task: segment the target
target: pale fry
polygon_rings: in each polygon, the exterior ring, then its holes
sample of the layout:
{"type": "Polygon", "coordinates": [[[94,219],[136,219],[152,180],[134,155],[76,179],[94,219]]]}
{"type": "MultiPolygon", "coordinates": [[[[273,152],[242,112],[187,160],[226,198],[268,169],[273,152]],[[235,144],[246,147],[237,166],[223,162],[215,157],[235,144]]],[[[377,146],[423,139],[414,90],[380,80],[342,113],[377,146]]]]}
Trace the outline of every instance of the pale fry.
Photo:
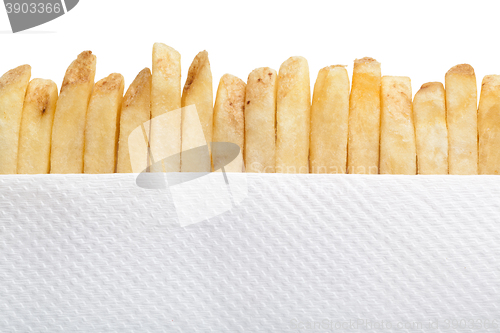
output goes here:
{"type": "Polygon", "coordinates": [[[87,110],[89,101],[94,84],[94,80],[96,68],[96,57],[89,51],[85,51],[78,55],[77,59],[71,63],[66,72],[61,88],[54,117],[51,142],[51,173],[82,173],[84,160],[84,136],[87,110]]]}
{"type": "Polygon", "coordinates": [[[253,70],[249,75],[246,88],[245,119],[245,166],[247,172],[268,173],[274,173],[276,160],[276,104],[277,74],[275,70],[266,67],[253,70]]]}
{"type": "Polygon", "coordinates": [[[0,79],[0,174],[17,174],[17,160],[18,154],[19,134],[22,116],[24,98],[31,74],[31,67],[28,65],[22,65],[5,73],[0,79]]]}
{"type": "Polygon", "coordinates": [[[302,57],[291,57],[282,64],[279,71],[279,75],[277,83],[277,132],[276,155],[276,172],[283,173],[309,173],[309,151],[310,129],[310,110],[311,102],[310,91],[309,70],[307,60],[302,57]]]}
{"type": "Polygon", "coordinates": [[[374,59],[370,58],[355,59],[354,64],[352,82],[352,88],[350,96],[349,113],[348,162],[348,173],[359,174],[378,174],[379,158],[380,120],[380,98],[381,64],[374,59]]]}
{"type": "Polygon", "coordinates": [[[412,110],[412,95],[410,78],[406,77],[390,76],[384,76],[381,80],[381,116],[380,159],[380,174],[393,174],[416,175],[416,149],[414,128],[412,110]]]}
{"type": "Polygon", "coordinates": [[[151,167],[151,172],[180,172],[181,134],[181,113],[179,109],[181,108],[181,58],[178,52],[165,44],[155,43],[153,47],[152,83],[151,98],[151,117],[150,142],[152,159],[156,162],[161,161],[166,158],[178,154],[176,158],[170,158],[171,163],[157,163],[151,167]],[[169,121],[153,121],[154,118],[175,110],[179,111],[172,114],[173,116],[160,118],[169,121]]]}
{"type": "Polygon", "coordinates": [[[130,153],[129,148],[129,137],[133,130],[150,120],[151,114],[151,73],[149,68],[144,68],[137,76],[128,89],[123,99],[120,120],[119,142],[118,149],[117,173],[130,173],[134,172],[138,173],[144,171],[147,166],[147,150],[138,151],[134,150],[130,153]],[[137,164],[138,168],[134,168],[137,164]]]}
{"type": "Polygon", "coordinates": [[[311,109],[311,124],[310,159],[311,173],[346,173],[347,159],[348,124],[349,108],[349,79],[347,71],[343,66],[329,66],[320,70],[314,88],[313,99],[311,109]]]}
{"type": "Polygon", "coordinates": [[[120,114],[123,96],[124,86],[124,79],[121,74],[113,73],[95,84],[88,107],[85,134],[84,173],[95,174],[114,173],[115,169],[119,130],[120,114]]]}
{"type": "Polygon", "coordinates": [[[496,175],[500,174],[500,75],[488,75],[483,78],[481,89],[478,113],[479,150],[479,174],[484,175],[496,175]]]}
{"type": "Polygon", "coordinates": [[[477,120],[477,93],[476,80],[474,69],[469,64],[461,64],[453,67],[447,72],[445,78],[447,119],[449,143],[449,174],[456,175],[474,175],[478,174],[478,143],[477,120]]]}
{"type": "Polygon", "coordinates": [[[415,95],[413,103],[413,110],[416,141],[418,174],[426,175],[439,174],[448,174],[448,133],[446,121],[445,91],[441,82],[431,82],[425,83],[415,95]]]}
{"type": "MultiPolygon", "coordinates": [[[[202,51],[196,56],[191,65],[188,72],[188,76],[183,90],[182,103],[182,108],[192,105],[196,107],[197,114],[188,112],[183,109],[182,114],[182,151],[184,151],[195,148],[201,145],[209,144],[212,140],[213,124],[213,112],[214,114],[213,99],[212,75],[207,51],[202,51]],[[193,132],[198,129],[200,123],[204,136],[204,143],[197,140],[200,136],[193,132]],[[194,117],[189,116],[194,115],[194,117]]],[[[211,160],[209,151],[208,157],[205,155],[191,156],[189,159],[181,154],[181,172],[211,172],[211,160]]]]}
{"type": "Polygon", "coordinates": [[[18,174],[48,174],[50,171],[50,150],[52,129],[54,116],[58,97],[57,85],[52,80],[33,79],[28,86],[24,102],[23,112],[20,131],[17,170],[18,174]]]}
{"type": "MultiPolygon", "coordinates": [[[[229,74],[225,74],[221,79],[218,87],[214,109],[214,117],[213,142],[228,142],[236,144],[240,147],[239,155],[224,167],[226,172],[242,172],[244,167],[243,165],[244,147],[244,133],[245,129],[244,118],[244,109],[246,84],[241,79],[229,74]]],[[[214,146],[212,153],[213,165],[225,165],[224,161],[228,160],[227,152],[221,149],[214,146]]]]}

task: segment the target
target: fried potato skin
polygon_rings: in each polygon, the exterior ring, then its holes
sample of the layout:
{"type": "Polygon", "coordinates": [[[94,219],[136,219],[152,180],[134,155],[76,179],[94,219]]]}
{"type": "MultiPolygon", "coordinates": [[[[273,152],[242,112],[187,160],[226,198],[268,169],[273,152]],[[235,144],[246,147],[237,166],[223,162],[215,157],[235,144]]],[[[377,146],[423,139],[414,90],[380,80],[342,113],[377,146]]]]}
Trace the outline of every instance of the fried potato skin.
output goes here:
{"type": "Polygon", "coordinates": [[[481,89],[478,113],[479,150],[479,161],[478,170],[480,175],[500,175],[500,75],[488,75],[483,78],[481,89]]]}
{"type": "Polygon", "coordinates": [[[380,174],[393,174],[416,175],[416,148],[412,109],[412,94],[410,77],[383,76],[381,80],[381,127],[380,150],[380,174]]]}
{"type": "Polygon", "coordinates": [[[302,57],[296,56],[288,59],[281,65],[277,82],[278,86],[277,91],[277,111],[276,115],[277,119],[276,166],[276,172],[281,173],[309,173],[309,152],[310,130],[310,115],[311,101],[309,71],[307,60],[302,57]]]}
{"type": "Polygon", "coordinates": [[[311,126],[310,161],[311,173],[346,173],[347,165],[348,115],[349,117],[349,91],[350,87],[348,74],[346,69],[342,66],[336,66],[326,67],[320,70],[315,84],[311,112],[311,126]]]}
{"type": "MultiPolygon", "coordinates": [[[[240,152],[237,158],[225,166],[225,171],[230,172],[242,172],[244,167],[243,163],[244,159],[244,139],[245,123],[244,114],[246,85],[244,81],[230,74],[225,74],[221,79],[218,87],[214,109],[214,121],[213,142],[228,142],[236,144],[240,147],[240,152]]],[[[212,154],[213,165],[222,165],[227,158],[225,152],[214,147],[212,154]]]]}
{"type": "Polygon", "coordinates": [[[124,87],[124,79],[122,74],[114,73],[96,83],[88,106],[85,134],[84,169],[84,173],[94,174],[115,173],[119,128],[120,114],[122,103],[124,87]]]}
{"type": "Polygon", "coordinates": [[[202,51],[197,54],[190,67],[188,72],[188,76],[184,87],[181,101],[183,109],[182,114],[182,133],[181,137],[182,145],[182,152],[203,145],[208,144],[209,151],[208,156],[200,156],[192,158],[183,158],[181,152],[181,172],[211,172],[211,155],[210,142],[212,141],[213,127],[213,114],[214,112],[213,99],[212,75],[207,51],[202,51]],[[184,108],[192,105],[196,106],[196,112],[194,119],[190,117],[191,113],[187,112],[184,108]],[[203,132],[203,139],[199,134],[193,131],[198,131],[200,124],[203,132]]]}
{"type": "Polygon", "coordinates": [[[147,122],[151,119],[151,72],[149,68],[144,68],[136,77],[128,89],[123,99],[120,120],[119,142],[118,146],[117,173],[124,173],[141,172],[146,169],[148,161],[147,151],[133,151],[132,155],[130,154],[129,137],[133,130],[147,122]],[[143,161],[131,161],[131,158],[136,159],[143,159],[143,161]],[[139,165],[138,170],[134,170],[133,165],[139,165]]]}
{"type": "Polygon", "coordinates": [[[430,82],[422,85],[419,91],[415,94],[413,102],[413,111],[415,126],[415,130],[417,154],[417,166],[418,174],[427,175],[443,175],[448,174],[448,133],[446,119],[445,88],[441,82],[430,82]]]}
{"type": "Polygon", "coordinates": [[[356,59],[354,63],[351,92],[349,103],[348,173],[355,174],[379,174],[379,169],[380,114],[381,64],[374,59],[366,57],[361,59],[356,59]]]}
{"type": "Polygon", "coordinates": [[[17,168],[18,174],[48,174],[50,171],[50,158],[51,140],[53,121],[58,98],[58,93],[57,86],[52,80],[34,79],[29,84],[27,90],[23,108],[23,113],[20,132],[18,162],[17,168]]]}
{"type": "Polygon", "coordinates": [[[246,89],[245,116],[245,162],[246,172],[267,173],[274,173],[276,160],[276,101],[277,75],[276,71],[268,67],[262,67],[254,70],[249,74],[246,89]]]}
{"type": "Polygon", "coordinates": [[[62,174],[70,174],[83,173],[84,155],[84,139],[87,109],[93,88],[96,68],[96,58],[91,51],[84,51],[71,63],[66,72],[60,92],[54,117],[51,142],[51,173],[62,174]]]}
{"type": "Polygon", "coordinates": [[[461,64],[453,67],[446,73],[445,78],[446,98],[447,120],[449,144],[449,174],[456,175],[478,175],[478,142],[477,119],[477,90],[475,73],[473,67],[467,64],[461,64]]]}
{"type": "Polygon", "coordinates": [[[151,116],[150,141],[151,149],[154,160],[159,161],[167,157],[178,154],[178,158],[172,159],[168,166],[166,163],[158,163],[151,166],[151,172],[180,172],[181,132],[181,58],[180,53],[171,47],[161,43],[154,43],[153,50],[152,81],[151,98],[151,116]],[[154,118],[175,110],[175,112],[167,118],[169,121],[155,121],[154,118]]]}
{"type": "Polygon", "coordinates": [[[19,136],[24,100],[27,88],[31,75],[31,67],[28,65],[23,65],[6,72],[0,79],[0,174],[17,174],[18,147],[19,143],[19,136]]]}

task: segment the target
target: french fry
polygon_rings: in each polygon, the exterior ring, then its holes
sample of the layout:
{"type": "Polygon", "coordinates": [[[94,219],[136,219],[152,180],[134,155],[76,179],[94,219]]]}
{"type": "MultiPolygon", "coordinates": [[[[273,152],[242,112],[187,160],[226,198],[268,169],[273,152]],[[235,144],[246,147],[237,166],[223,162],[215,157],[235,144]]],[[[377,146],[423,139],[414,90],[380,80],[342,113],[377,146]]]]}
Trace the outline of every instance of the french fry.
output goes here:
{"type": "Polygon", "coordinates": [[[248,77],[246,89],[245,116],[245,166],[247,172],[268,173],[274,173],[276,160],[276,103],[277,75],[276,71],[267,67],[264,67],[253,70],[248,77]]]}
{"type": "Polygon", "coordinates": [[[311,102],[310,91],[309,70],[307,60],[302,57],[291,57],[282,64],[279,71],[279,75],[277,83],[277,131],[276,154],[276,172],[283,173],[309,173],[309,150],[310,128],[310,110],[311,102]]]}
{"type": "Polygon", "coordinates": [[[311,109],[310,165],[311,167],[311,173],[346,173],[347,163],[348,117],[349,117],[349,91],[350,87],[348,74],[344,66],[329,66],[320,70],[314,88],[313,99],[311,109]]]}
{"type": "Polygon", "coordinates": [[[478,115],[479,149],[479,174],[484,175],[496,175],[500,174],[500,75],[488,75],[483,78],[479,104],[478,115]]]}
{"type": "Polygon", "coordinates": [[[406,77],[388,76],[384,76],[381,80],[381,110],[380,163],[380,174],[393,174],[416,175],[416,149],[414,128],[412,110],[412,95],[410,78],[406,77]]]}
{"type": "Polygon", "coordinates": [[[453,67],[447,72],[445,78],[447,119],[449,143],[449,174],[456,175],[474,175],[478,174],[478,143],[477,120],[477,93],[476,80],[474,69],[469,64],[461,64],[453,67]]]}
{"type": "Polygon", "coordinates": [[[17,174],[17,166],[19,134],[22,116],[23,106],[26,91],[31,75],[31,67],[28,65],[22,65],[5,73],[0,79],[0,174],[17,174]]]}
{"type": "Polygon", "coordinates": [[[152,159],[158,162],[170,156],[178,154],[178,158],[170,158],[171,163],[157,163],[151,167],[151,172],[180,172],[181,134],[181,113],[179,109],[181,108],[181,61],[180,54],[172,48],[162,43],[155,43],[153,47],[152,83],[151,98],[151,117],[150,142],[152,159]],[[168,119],[168,121],[155,121],[154,118],[175,110],[179,111],[164,119],[168,119]]]}
{"type": "Polygon", "coordinates": [[[438,82],[431,82],[423,84],[419,91],[415,95],[413,103],[413,112],[415,129],[417,156],[417,166],[418,174],[427,175],[438,175],[448,174],[448,132],[446,122],[445,90],[442,83],[438,82]]]}
{"type": "Polygon", "coordinates": [[[89,101],[94,84],[95,73],[96,69],[96,58],[91,51],[84,51],[71,63],[66,72],[61,88],[54,117],[51,142],[51,167],[50,172],[59,174],[78,173],[83,173],[84,153],[84,136],[87,110],[89,101]]]}
{"type": "Polygon", "coordinates": [[[50,147],[53,122],[58,96],[57,86],[52,80],[33,79],[28,86],[24,102],[22,119],[21,123],[19,139],[19,147],[17,165],[17,174],[48,174],[50,171],[50,147]]]}
{"type": "Polygon", "coordinates": [[[124,86],[124,77],[120,74],[114,73],[96,83],[93,90],[88,107],[85,133],[84,173],[95,174],[114,173],[115,171],[119,129],[120,114],[123,96],[124,86]]]}
{"type": "Polygon", "coordinates": [[[151,114],[151,72],[149,68],[144,68],[137,76],[128,89],[123,99],[120,121],[119,142],[118,148],[117,173],[124,173],[141,172],[146,169],[148,160],[147,154],[147,150],[129,152],[129,137],[133,130],[150,120],[151,114]],[[134,169],[135,164],[139,166],[135,171],[134,169]]]}
{"type": "MultiPolygon", "coordinates": [[[[190,67],[188,72],[188,76],[183,90],[182,99],[182,107],[195,105],[197,113],[190,113],[183,109],[182,114],[182,152],[211,142],[213,129],[213,111],[214,113],[213,100],[212,75],[207,51],[202,51],[197,54],[190,67]],[[201,137],[195,132],[198,128],[200,123],[205,137],[201,137]]],[[[210,148],[207,156],[198,155],[189,157],[181,155],[181,172],[211,172],[211,167],[210,148]]]]}
{"type": "MultiPolygon", "coordinates": [[[[221,79],[218,87],[214,109],[213,142],[228,142],[236,144],[240,147],[239,155],[224,167],[226,172],[243,172],[244,141],[245,127],[244,121],[245,93],[246,85],[241,79],[229,74],[225,74],[221,79]]],[[[226,154],[228,153],[214,145],[212,152],[213,166],[224,165],[228,158],[226,154]]]]}
{"type": "Polygon", "coordinates": [[[352,86],[350,97],[349,111],[348,164],[348,173],[357,174],[378,174],[379,158],[380,120],[380,99],[381,67],[379,62],[371,58],[355,59],[353,71],[352,86]]]}

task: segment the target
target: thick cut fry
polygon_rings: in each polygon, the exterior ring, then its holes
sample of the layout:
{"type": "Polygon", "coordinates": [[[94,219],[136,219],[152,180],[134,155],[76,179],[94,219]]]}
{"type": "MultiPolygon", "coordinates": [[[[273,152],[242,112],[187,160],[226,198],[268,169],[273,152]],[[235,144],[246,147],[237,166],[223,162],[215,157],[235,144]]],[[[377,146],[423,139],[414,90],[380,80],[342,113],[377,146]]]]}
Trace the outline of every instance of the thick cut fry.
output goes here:
{"type": "Polygon", "coordinates": [[[163,162],[154,164],[151,168],[151,172],[180,172],[181,134],[181,61],[180,54],[172,48],[164,44],[159,43],[155,43],[153,49],[152,83],[151,98],[151,128],[150,141],[152,158],[155,162],[159,162],[170,156],[177,154],[178,158],[169,158],[170,163],[163,162]],[[160,121],[155,121],[154,118],[169,112],[178,110],[169,117],[162,117],[160,121]]]}
{"type": "Polygon", "coordinates": [[[137,150],[133,147],[129,146],[129,137],[133,130],[141,126],[146,122],[150,120],[151,114],[151,73],[149,68],[144,68],[137,76],[128,89],[123,99],[120,121],[119,142],[118,149],[117,172],[122,173],[143,172],[147,166],[147,150],[141,149],[137,150]]]}
{"type": "Polygon", "coordinates": [[[412,110],[412,95],[410,78],[406,77],[388,76],[384,76],[381,80],[381,116],[380,159],[380,174],[393,174],[416,175],[416,149],[414,128],[412,110]]]}
{"type": "Polygon", "coordinates": [[[89,101],[94,84],[94,80],[96,68],[96,57],[89,51],[85,51],[80,54],[75,61],[73,61],[67,70],[62,84],[54,118],[51,142],[51,173],[82,173],[84,160],[84,136],[87,110],[89,101]]]}
{"type": "Polygon", "coordinates": [[[46,174],[50,172],[50,147],[53,122],[58,96],[57,86],[52,80],[33,79],[28,86],[24,103],[23,112],[20,131],[17,170],[18,174],[46,174]]]}
{"type": "Polygon", "coordinates": [[[477,94],[476,79],[474,70],[469,64],[462,64],[453,67],[447,72],[445,78],[447,119],[449,143],[449,174],[456,175],[476,175],[478,172],[478,143],[477,120],[477,94]]]}
{"type": "Polygon", "coordinates": [[[24,98],[31,74],[31,67],[28,65],[23,65],[9,71],[0,78],[0,174],[17,174],[17,165],[19,134],[22,116],[24,98]]]}
{"type": "Polygon", "coordinates": [[[94,174],[115,173],[116,158],[118,141],[120,114],[123,96],[124,86],[124,79],[121,74],[113,73],[95,84],[88,107],[85,134],[84,173],[94,174]]]}
{"type": "Polygon", "coordinates": [[[354,65],[350,98],[348,150],[348,172],[354,174],[378,174],[379,158],[380,120],[380,95],[381,67],[379,62],[371,58],[355,59],[354,65]]]}
{"type": "Polygon", "coordinates": [[[256,69],[249,74],[246,89],[245,118],[245,166],[247,172],[268,173],[274,173],[276,160],[276,130],[275,126],[276,120],[276,101],[277,75],[276,71],[267,67],[256,69]]]}
{"type": "Polygon", "coordinates": [[[346,173],[347,159],[348,124],[349,108],[349,79],[347,71],[343,66],[329,66],[320,70],[314,88],[313,100],[311,110],[310,164],[312,173],[346,173]]]}
{"type": "Polygon", "coordinates": [[[276,156],[276,172],[283,173],[309,173],[309,150],[310,128],[310,110],[311,102],[310,91],[309,70],[307,60],[302,57],[291,57],[281,65],[277,85],[277,133],[276,156]]]}
{"type": "MultiPolygon", "coordinates": [[[[244,109],[246,84],[240,79],[226,73],[221,79],[218,87],[214,109],[214,119],[213,142],[227,142],[237,144],[240,148],[239,155],[224,167],[226,172],[243,172],[244,140],[245,127],[244,120],[244,109]]],[[[223,166],[228,159],[227,152],[222,148],[214,146],[212,153],[212,157],[214,166],[223,166]]]]}
{"type": "Polygon", "coordinates": [[[431,82],[425,83],[415,95],[413,103],[413,110],[415,126],[416,145],[417,153],[418,174],[427,175],[439,175],[448,174],[448,133],[446,121],[445,91],[441,82],[431,82]]]}
{"type": "MultiPolygon", "coordinates": [[[[213,120],[213,98],[212,75],[207,51],[202,51],[196,56],[191,65],[188,72],[188,76],[184,88],[182,98],[182,107],[195,105],[197,113],[190,113],[183,109],[182,114],[182,151],[186,151],[206,144],[212,142],[213,120]],[[203,131],[204,137],[193,132],[199,128],[200,123],[203,131]],[[203,140],[196,140],[199,138],[203,140]]],[[[211,172],[211,162],[210,153],[187,157],[181,154],[181,171],[186,172],[211,172]]]]}
{"type": "Polygon", "coordinates": [[[483,78],[479,104],[478,115],[479,149],[479,174],[487,174],[496,175],[500,174],[500,75],[488,75],[483,78]]]}

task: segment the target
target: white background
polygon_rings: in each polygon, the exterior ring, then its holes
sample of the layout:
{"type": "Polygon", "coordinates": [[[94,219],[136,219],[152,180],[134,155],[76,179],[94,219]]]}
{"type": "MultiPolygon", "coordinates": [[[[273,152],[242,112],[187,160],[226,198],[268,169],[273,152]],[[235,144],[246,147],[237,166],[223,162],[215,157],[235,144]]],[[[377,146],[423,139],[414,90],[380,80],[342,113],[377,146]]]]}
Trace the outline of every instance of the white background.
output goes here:
{"type": "Polygon", "coordinates": [[[98,57],[97,80],[113,72],[123,73],[128,86],[143,67],[151,67],[151,50],[154,42],[163,42],[177,49],[182,55],[183,84],[190,64],[197,52],[204,49],[208,51],[212,68],[215,94],[219,78],[227,72],[246,80],[250,71],[257,67],[268,66],[278,70],[281,63],[290,56],[301,55],[309,60],[312,87],[320,67],[336,64],[346,64],[351,75],[353,59],[368,56],[374,57],[381,62],[383,75],[402,75],[411,77],[414,94],[423,83],[430,81],[444,81],[444,75],[449,68],[460,63],[469,63],[476,69],[478,88],[485,74],[500,74],[500,28],[498,6],[494,1],[461,2],[457,1],[282,1],[239,1],[81,0],[75,8],[62,17],[22,33],[11,34],[5,7],[0,6],[0,38],[1,42],[0,73],[24,63],[32,65],[32,77],[50,78],[60,86],[67,67],[80,51],[92,50],[98,57]]]}

